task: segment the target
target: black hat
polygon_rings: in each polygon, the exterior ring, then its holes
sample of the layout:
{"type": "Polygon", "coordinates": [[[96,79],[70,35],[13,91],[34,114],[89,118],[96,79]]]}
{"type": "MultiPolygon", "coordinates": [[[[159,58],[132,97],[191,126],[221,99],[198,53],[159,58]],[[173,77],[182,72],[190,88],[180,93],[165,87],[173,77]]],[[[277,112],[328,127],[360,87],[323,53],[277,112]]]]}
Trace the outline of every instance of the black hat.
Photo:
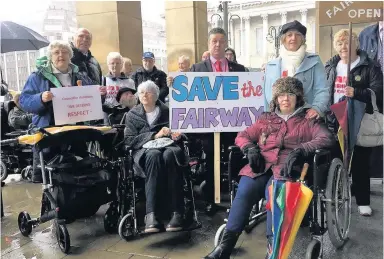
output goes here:
{"type": "Polygon", "coordinates": [[[123,87],[121,88],[120,88],[117,94],[116,98],[117,102],[120,102],[121,97],[123,93],[130,91],[133,93],[131,94],[135,94],[137,91],[135,89],[127,87],[123,87]]]}
{"type": "Polygon", "coordinates": [[[290,30],[296,30],[300,32],[304,37],[306,36],[307,28],[299,22],[296,20],[292,21],[294,22],[290,22],[285,24],[281,27],[280,36],[281,36],[290,30]]]}

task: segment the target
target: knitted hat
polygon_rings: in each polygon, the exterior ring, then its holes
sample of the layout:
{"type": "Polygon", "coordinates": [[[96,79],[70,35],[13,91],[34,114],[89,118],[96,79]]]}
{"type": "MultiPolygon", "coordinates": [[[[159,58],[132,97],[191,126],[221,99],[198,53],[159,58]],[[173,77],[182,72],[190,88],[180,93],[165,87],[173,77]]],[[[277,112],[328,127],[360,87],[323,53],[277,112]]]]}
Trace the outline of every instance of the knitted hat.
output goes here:
{"type": "Polygon", "coordinates": [[[299,22],[296,20],[292,21],[294,22],[290,22],[285,24],[281,27],[280,36],[281,36],[290,30],[296,30],[301,33],[305,38],[306,36],[307,28],[299,22]]]}
{"type": "Polygon", "coordinates": [[[278,79],[273,85],[272,88],[272,100],[270,103],[270,111],[273,113],[278,106],[278,102],[277,99],[280,94],[287,93],[291,93],[296,95],[297,96],[296,103],[296,108],[301,106],[304,105],[304,94],[303,85],[301,81],[293,77],[286,77],[278,79]]]}

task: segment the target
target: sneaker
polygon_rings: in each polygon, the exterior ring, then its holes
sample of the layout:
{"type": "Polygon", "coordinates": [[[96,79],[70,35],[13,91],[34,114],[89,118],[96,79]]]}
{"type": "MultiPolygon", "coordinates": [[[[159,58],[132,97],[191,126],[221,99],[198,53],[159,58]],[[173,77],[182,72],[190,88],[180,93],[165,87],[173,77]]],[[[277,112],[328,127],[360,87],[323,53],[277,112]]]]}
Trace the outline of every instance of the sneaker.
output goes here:
{"type": "Polygon", "coordinates": [[[157,233],[161,231],[162,228],[163,230],[163,225],[158,221],[154,213],[154,212],[150,213],[145,216],[145,228],[144,232],[147,233],[157,233]]]}
{"type": "Polygon", "coordinates": [[[273,251],[273,236],[268,236],[267,239],[267,251],[265,259],[267,259],[271,258],[273,251]]]}
{"type": "Polygon", "coordinates": [[[358,210],[360,214],[360,215],[365,216],[371,216],[372,214],[372,210],[370,206],[358,206],[358,210]]]}
{"type": "Polygon", "coordinates": [[[166,227],[166,231],[169,232],[181,231],[183,228],[183,217],[180,213],[176,212],[173,212],[172,215],[172,217],[169,223],[166,227]]]}

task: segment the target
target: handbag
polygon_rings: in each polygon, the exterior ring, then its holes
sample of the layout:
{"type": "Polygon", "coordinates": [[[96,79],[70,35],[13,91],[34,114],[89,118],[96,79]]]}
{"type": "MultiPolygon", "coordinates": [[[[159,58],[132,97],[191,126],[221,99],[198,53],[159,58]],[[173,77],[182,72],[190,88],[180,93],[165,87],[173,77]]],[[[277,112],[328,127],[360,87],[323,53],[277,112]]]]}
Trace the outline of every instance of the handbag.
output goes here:
{"type": "Polygon", "coordinates": [[[357,140],[356,145],[364,147],[372,147],[379,146],[383,145],[383,114],[379,113],[379,111],[376,102],[376,95],[371,89],[367,89],[371,92],[371,99],[373,110],[373,114],[365,113],[361,122],[359,131],[357,136],[357,140]]]}

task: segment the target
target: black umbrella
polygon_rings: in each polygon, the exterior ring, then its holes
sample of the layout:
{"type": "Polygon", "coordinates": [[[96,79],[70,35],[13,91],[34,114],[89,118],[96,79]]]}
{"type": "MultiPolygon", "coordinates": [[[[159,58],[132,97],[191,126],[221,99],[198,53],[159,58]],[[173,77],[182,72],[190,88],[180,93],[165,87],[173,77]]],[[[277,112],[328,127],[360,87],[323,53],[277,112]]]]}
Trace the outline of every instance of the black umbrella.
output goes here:
{"type": "Polygon", "coordinates": [[[31,29],[13,22],[7,21],[3,21],[5,22],[1,22],[0,34],[1,44],[0,43],[1,49],[1,53],[11,52],[16,51],[33,50],[37,50],[41,48],[45,47],[49,45],[49,41],[45,38],[36,32],[31,29]]]}

